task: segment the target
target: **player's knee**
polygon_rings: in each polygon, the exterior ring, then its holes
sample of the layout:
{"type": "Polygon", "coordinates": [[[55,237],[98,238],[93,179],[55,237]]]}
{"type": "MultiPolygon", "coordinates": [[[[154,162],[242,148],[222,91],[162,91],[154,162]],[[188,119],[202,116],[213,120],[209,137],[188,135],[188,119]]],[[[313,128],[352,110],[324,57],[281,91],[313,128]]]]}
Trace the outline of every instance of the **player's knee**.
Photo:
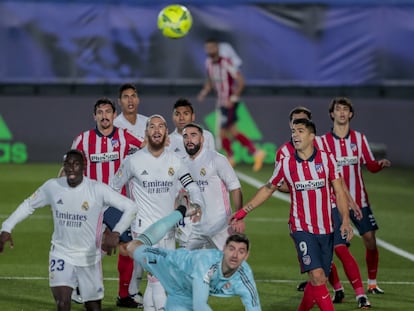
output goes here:
{"type": "Polygon", "coordinates": [[[318,269],[311,270],[309,273],[310,279],[312,284],[316,286],[321,285],[326,283],[327,278],[323,269],[321,268],[316,268],[318,269]]]}

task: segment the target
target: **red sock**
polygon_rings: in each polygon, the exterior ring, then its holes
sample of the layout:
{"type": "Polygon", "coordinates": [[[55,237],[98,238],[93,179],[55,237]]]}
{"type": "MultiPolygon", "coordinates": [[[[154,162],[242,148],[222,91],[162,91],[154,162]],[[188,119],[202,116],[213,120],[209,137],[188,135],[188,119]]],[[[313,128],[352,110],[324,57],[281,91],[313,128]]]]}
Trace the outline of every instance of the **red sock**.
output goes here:
{"type": "Polygon", "coordinates": [[[366,249],[366,262],[368,270],[368,279],[375,280],[377,275],[378,266],[379,256],[378,250],[377,248],[373,250],[370,250],[366,249]]]}
{"type": "Polygon", "coordinates": [[[334,311],[334,306],[327,287],[325,283],[321,285],[317,286],[312,286],[314,299],[316,303],[321,311],[334,311]]]}
{"type": "Polygon", "coordinates": [[[233,152],[231,148],[231,142],[227,137],[223,137],[225,138],[222,138],[222,146],[224,150],[225,150],[228,157],[232,157],[233,156],[233,152]]]}
{"type": "Polygon", "coordinates": [[[119,284],[119,297],[124,298],[128,296],[129,294],[128,290],[130,281],[132,276],[134,265],[133,259],[128,256],[124,256],[120,254],[119,253],[118,260],[119,284]]]}
{"type": "Polygon", "coordinates": [[[346,245],[342,245],[335,247],[335,252],[337,256],[341,261],[348,279],[354,289],[356,296],[364,295],[364,290],[361,276],[359,268],[357,263],[355,259],[350,252],[346,245]]]}
{"type": "Polygon", "coordinates": [[[336,266],[334,262],[332,262],[331,266],[331,270],[329,276],[328,275],[329,282],[335,290],[339,290],[343,288],[341,283],[339,277],[336,266]]]}
{"type": "Polygon", "coordinates": [[[252,142],[244,135],[240,133],[238,133],[235,137],[243,146],[247,148],[250,153],[253,154],[256,152],[256,149],[252,142]]]}
{"type": "Polygon", "coordinates": [[[298,311],[306,311],[311,310],[313,306],[315,303],[313,296],[313,293],[310,282],[308,282],[304,289],[304,294],[300,305],[298,309],[298,311]]]}

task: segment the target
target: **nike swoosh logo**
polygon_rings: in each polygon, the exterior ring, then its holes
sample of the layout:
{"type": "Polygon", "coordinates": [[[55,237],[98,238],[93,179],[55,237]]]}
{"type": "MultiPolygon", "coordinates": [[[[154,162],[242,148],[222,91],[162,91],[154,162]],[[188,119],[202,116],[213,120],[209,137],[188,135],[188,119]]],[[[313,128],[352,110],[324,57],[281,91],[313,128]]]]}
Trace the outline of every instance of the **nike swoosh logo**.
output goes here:
{"type": "Polygon", "coordinates": [[[330,296],[329,292],[326,296],[322,296],[322,299],[326,299],[330,296]]]}

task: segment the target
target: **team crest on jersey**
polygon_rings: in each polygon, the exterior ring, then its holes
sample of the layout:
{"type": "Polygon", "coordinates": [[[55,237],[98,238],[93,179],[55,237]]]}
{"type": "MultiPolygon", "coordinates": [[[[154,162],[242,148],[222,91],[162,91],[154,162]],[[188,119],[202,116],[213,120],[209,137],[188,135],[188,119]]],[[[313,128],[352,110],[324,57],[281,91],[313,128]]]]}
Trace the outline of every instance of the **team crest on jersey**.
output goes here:
{"type": "Polygon", "coordinates": [[[353,152],[357,151],[357,145],[355,143],[351,143],[350,145],[351,149],[353,152]]]}
{"type": "Polygon", "coordinates": [[[200,174],[201,176],[205,176],[206,174],[206,169],[205,168],[201,168],[200,170],[200,174]]]}
{"type": "Polygon", "coordinates": [[[323,171],[323,165],[320,163],[316,163],[315,166],[315,168],[318,173],[322,173],[323,171]]]}
{"type": "Polygon", "coordinates": [[[304,265],[310,265],[311,263],[311,257],[308,255],[306,255],[302,257],[302,261],[304,265]]]}
{"type": "Polygon", "coordinates": [[[117,139],[112,139],[111,142],[113,148],[118,148],[119,146],[119,140],[117,139]]]}
{"type": "Polygon", "coordinates": [[[116,173],[116,175],[118,178],[122,177],[123,173],[121,168],[119,168],[116,173]]]}
{"type": "Polygon", "coordinates": [[[223,288],[225,289],[229,289],[231,287],[231,283],[229,282],[228,282],[224,284],[223,288]]]}
{"type": "Polygon", "coordinates": [[[87,211],[89,209],[89,205],[87,201],[84,201],[81,206],[81,209],[85,211],[87,211]]]}
{"type": "Polygon", "coordinates": [[[173,176],[175,173],[174,169],[171,167],[168,169],[168,174],[169,176],[173,176]]]}

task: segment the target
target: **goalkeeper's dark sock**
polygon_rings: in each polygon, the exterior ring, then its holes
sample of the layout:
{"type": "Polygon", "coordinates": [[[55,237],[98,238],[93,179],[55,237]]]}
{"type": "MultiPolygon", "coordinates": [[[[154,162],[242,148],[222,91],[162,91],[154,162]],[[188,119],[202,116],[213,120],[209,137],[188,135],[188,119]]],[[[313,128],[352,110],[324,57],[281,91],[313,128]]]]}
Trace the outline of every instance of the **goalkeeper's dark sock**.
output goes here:
{"type": "Polygon", "coordinates": [[[149,227],[140,235],[139,234],[138,240],[144,244],[150,246],[155,244],[161,240],[176,224],[178,222],[184,217],[186,209],[184,206],[179,206],[176,210],[169,215],[161,219],[154,223],[149,227]]]}

